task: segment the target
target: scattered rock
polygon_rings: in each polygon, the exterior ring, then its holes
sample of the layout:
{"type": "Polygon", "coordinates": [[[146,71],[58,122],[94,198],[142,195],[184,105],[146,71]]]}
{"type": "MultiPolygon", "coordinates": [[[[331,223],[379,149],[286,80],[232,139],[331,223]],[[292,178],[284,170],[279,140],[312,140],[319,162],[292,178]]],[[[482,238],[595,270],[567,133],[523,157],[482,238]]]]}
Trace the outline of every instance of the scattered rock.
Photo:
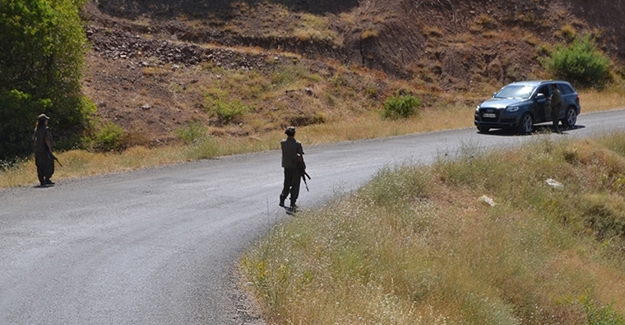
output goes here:
{"type": "Polygon", "coordinates": [[[483,202],[491,206],[492,207],[496,206],[497,204],[493,199],[485,195],[484,195],[479,198],[479,201],[483,202]]]}
{"type": "Polygon", "coordinates": [[[564,187],[565,186],[561,183],[553,179],[550,178],[546,180],[546,183],[553,188],[559,189],[563,189],[564,187]]]}
{"type": "Polygon", "coordinates": [[[311,88],[305,88],[305,93],[310,96],[317,97],[315,93],[313,92],[311,88]]]}
{"type": "MultiPolygon", "coordinates": [[[[173,64],[172,69],[178,69],[185,65],[196,65],[206,61],[212,61],[218,66],[228,66],[229,68],[251,70],[255,67],[265,67],[267,59],[265,54],[251,54],[243,56],[234,50],[225,48],[205,48],[195,44],[178,44],[167,41],[145,38],[118,30],[108,30],[102,27],[88,26],[86,35],[92,46],[93,51],[101,58],[115,60],[131,60],[143,58],[136,63],[145,67],[152,65],[145,60],[145,57],[158,60],[154,65],[173,64]]],[[[280,61],[283,57],[274,55],[274,60],[280,61]]]]}

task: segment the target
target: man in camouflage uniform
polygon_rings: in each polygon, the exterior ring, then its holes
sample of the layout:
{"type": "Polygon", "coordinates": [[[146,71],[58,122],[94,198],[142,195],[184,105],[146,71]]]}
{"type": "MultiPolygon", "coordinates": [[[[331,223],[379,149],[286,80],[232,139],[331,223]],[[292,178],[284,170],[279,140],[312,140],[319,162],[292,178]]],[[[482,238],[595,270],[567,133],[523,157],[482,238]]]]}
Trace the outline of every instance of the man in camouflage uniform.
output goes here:
{"type": "Polygon", "coordinates": [[[284,178],[283,189],[281,193],[279,205],[285,208],[285,200],[290,193],[290,208],[293,212],[297,208],[296,203],[299,193],[303,170],[300,169],[303,164],[303,156],[304,154],[302,144],[295,139],[295,127],[288,127],[285,131],[287,138],[281,141],[282,159],[282,166],[284,169],[284,178]]]}
{"type": "Polygon", "coordinates": [[[555,83],[552,83],[552,92],[550,106],[551,104],[551,114],[553,125],[553,130],[559,134],[563,133],[559,128],[559,116],[562,100],[561,92],[560,92],[555,83]]]}
{"type": "Polygon", "coordinates": [[[41,186],[53,185],[55,183],[50,180],[54,172],[54,159],[52,143],[52,135],[50,130],[47,125],[48,125],[49,117],[44,114],[38,115],[38,117],[34,135],[35,155],[35,161],[37,169],[38,178],[41,186]]]}

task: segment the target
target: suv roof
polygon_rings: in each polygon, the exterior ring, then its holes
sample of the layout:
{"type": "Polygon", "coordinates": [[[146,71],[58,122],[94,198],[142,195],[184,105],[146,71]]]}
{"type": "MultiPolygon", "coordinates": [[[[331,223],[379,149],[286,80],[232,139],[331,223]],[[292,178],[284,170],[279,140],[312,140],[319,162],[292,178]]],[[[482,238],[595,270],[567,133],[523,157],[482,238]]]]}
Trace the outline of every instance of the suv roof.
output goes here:
{"type": "Polygon", "coordinates": [[[570,83],[565,81],[559,80],[529,80],[525,81],[522,81],[514,82],[507,85],[519,85],[538,86],[547,83],[559,83],[570,84],[570,83]]]}

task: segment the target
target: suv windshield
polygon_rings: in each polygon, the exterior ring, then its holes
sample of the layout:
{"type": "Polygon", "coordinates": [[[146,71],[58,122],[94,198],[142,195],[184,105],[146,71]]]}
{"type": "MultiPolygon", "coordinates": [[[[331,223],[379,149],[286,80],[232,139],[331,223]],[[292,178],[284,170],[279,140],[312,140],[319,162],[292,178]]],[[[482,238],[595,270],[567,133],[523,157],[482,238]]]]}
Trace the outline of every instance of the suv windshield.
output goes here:
{"type": "Polygon", "coordinates": [[[495,98],[509,98],[528,99],[531,95],[535,87],[526,85],[510,85],[505,87],[493,97],[495,98]]]}

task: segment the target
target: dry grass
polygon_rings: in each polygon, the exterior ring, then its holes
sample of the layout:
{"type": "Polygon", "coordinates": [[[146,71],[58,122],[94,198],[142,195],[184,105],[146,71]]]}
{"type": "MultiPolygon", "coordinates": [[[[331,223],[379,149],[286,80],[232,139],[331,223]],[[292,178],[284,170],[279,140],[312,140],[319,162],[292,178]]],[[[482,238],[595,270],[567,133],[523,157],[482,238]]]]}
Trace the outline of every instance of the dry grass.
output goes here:
{"type": "MultiPolygon", "coordinates": [[[[442,157],[432,166],[400,166],[382,171],[358,192],[340,199],[320,211],[304,212],[282,224],[243,256],[240,266],[250,289],[260,301],[269,322],[279,324],[625,324],[625,291],[617,289],[625,287],[625,256],[621,248],[625,240],[624,232],[598,238],[595,233],[599,226],[588,222],[594,215],[587,213],[589,206],[605,206],[624,204],[623,189],[612,187],[625,172],[625,165],[614,165],[615,155],[625,161],[625,134],[616,134],[593,142],[592,146],[549,138],[538,140],[519,149],[486,153],[468,145],[453,157],[442,157]],[[602,165],[620,169],[600,181],[595,178],[602,165]],[[563,181],[564,189],[554,189],[544,182],[549,178],[563,181]],[[571,150],[581,157],[595,156],[592,164],[571,158],[571,150]],[[478,200],[481,195],[491,196],[497,204],[494,208],[478,200]],[[575,199],[586,195],[596,195],[592,203],[575,199]],[[620,152],[600,155],[596,152],[611,152],[614,147],[620,152]],[[612,196],[597,195],[606,192],[616,194],[612,196]]],[[[611,210],[602,216],[620,222],[623,212],[611,210]]]]}
{"type": "MultiPolygon", "coordinates": [[[[372,105],[366,101],[352,100],[336,95],[336,107],[343,107],[345,111],[324,117],[326,123],[312,125],[300,128],[300,140],[307,144],[318,144],[352,140],[377,138],[473,126],[472,116],[474,107],[461,102],[455,103],[453,98],[441,107],[429,107],[417,110],[417,116],[403,120],[387,120],[381,119],[378,111],[369,109],[369,113],[363,113],[358,105],[372,105]]],[[[282,135],[281,131],[272,131],[261,134],[247,137],[213,137],[209,140],[189,146],[165,147],[150,149],[142,147],[131,148],[122,153],[97,153],[74,150],[56,154],[64,165],[56,168],[55,179],[74,178],[106,173],[132,170],[166,164],[172,164],[197,159],[201,159],[247,152],[277,149],[277,144],[282,135]]],[[[602,91],[585,91],[580,94],[583,112],[593,112],[619,108],[625,100],[625,91],[617,87],[602,91]]],[[[27,159],[1,171],[0,188],[32,185],[36,183],[36,170],[32,159],[27,159]]],[[[255,88],[258,82],[247,82],[247,79],[237,81],[236,76],[226,81],[216,81],[216,85],[226,90],[246,89],[252,99],[271,100],[271,95],[255,88]]],[[[302,71],[294,70],[278,71],[272,84],[263,84],[262,89],[275,88],[277,93],[281,93],[288,88],[302,71]]],[[[326,96],[332,97],[332,92],[343,92],[347,87],[343,81],[335,80],[332,88],[326,90],[326,96]]],[[[309,107],[315,107],[320,99],[310,98],[309,107]]],[[[222,95],[229,92],[218,92],[222,95]]]]}
{"type": "Polygon", "coordinates": [[[618,108],[623,108],[623,104],[625,99],[625,89],[621,86],[616,85],[602,91],[594,90],[580,91],[580,99],[583,112],[592,112],[608,110],[618,108]]]}
{"type": "Polygon", "coordinates": [[[326,41],[339,46],[341,44],[339,35],[334,31],[328,28],[330,25],[327,18],[310,14],[301,14],[299,21],[300,25],[296,27],[294,33],[300,41],[307,41],[311,40],[320,41],[326,41]]]}
{"type": "MultiPolygon", "coordinates": [[[[155,150],[142,147],[133,147],[120,154],[118,153],[99,153],[89,152],[82,150],[73,150],[55,154],[61,162],[62,166],[56,165],[55,172],[53,179],[57,180],[62,179],[69,179],[116,172],[121,172],[181,162],[185,160],[184,151],[179,148],[175,148],[167,147],[158,149],[158,155],[155,150]]],[[[34,185],[38,184],[36,168],[32,159],[28,159],[19,163],[15,166],[0,172],[3,176],[0,180],[0,188],[34,185]]]]}
{"type": "Polygon", "coordinates": [[[439,38],[445,35],[443,31],[439,28],[435,26],[434,27],[428,26],[426,27],[424,27],[423,33],[432,38],[439,38]]]}

